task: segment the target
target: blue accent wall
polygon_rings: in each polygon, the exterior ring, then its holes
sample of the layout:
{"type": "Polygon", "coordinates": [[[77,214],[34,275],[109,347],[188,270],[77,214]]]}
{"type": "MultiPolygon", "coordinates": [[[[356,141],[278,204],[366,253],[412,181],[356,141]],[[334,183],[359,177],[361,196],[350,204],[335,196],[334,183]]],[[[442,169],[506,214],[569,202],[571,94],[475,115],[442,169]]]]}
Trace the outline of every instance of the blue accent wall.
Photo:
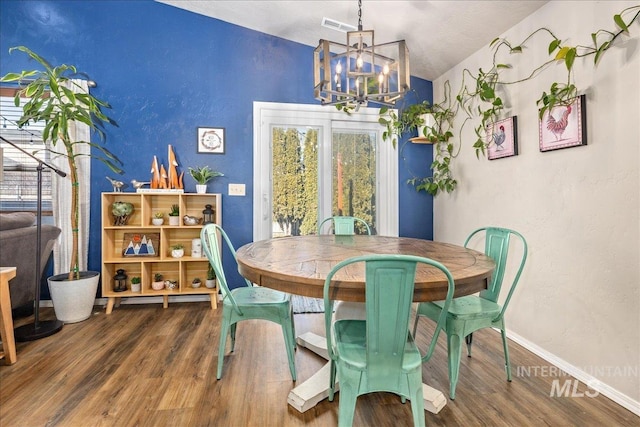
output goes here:
{"type": "MultiPolygon", "coordinates": [[[[253,101],[317,104],[313,96],[313,48],[148,0],[112,1],[38,1],[1,0],[0,5],[0,75],[36,67],[21,52],[7,53],[10,47],[21,45],[27,46],[53,64],[73,64],[99,84],[91,93],[111,104],[112,110],[107,112],[120,126],[107,128],[106,147],[124,162],[122,180],[128,182],[132,179],[147,181],[153,156],[166,165],[168,144],[173,145],[182,171],[190,166],[207,164],[225,174],[209,184],[209,192],[223,193],[223,225],[236,247],[252,241],[253,143],[253,101]],[[224,155],[196,154],[196,127],[225,127],[226,145],[224,155]],[[246,197],[229,197],[226,193],[228,183],[246,183],[246,197]]],[[[418,193],[406,181],[410,176],[426,176],[431,160],[431,147],[406,143],[406,139],[398,143],[400,182],[400,235],[429,239],[433,236],[433,199],[425,193],[418,193]]],[[[100,161],[92,161],[91,228],[89,254],[89,269],[100,271],[100,192],[113,190],[105,176],[116,176],[100,161]]],[[[412,102],[432,98],[432,82],[412,77],[412,102]]],[[[233,284],[237,271],[227,256],[224,268],[233,284]]],[[[185,191],[195,193],[195,182],[185,175],[185,191]]]]}

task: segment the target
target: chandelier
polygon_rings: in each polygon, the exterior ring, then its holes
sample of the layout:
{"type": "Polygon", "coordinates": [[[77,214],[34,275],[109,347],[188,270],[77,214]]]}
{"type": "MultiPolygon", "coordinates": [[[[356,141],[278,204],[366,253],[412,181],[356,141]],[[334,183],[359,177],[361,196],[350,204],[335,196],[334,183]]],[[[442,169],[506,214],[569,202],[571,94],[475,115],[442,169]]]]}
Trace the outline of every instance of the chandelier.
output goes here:
{"type": "Polygon", "coordinates": [[[347,32],[347,45],[322,39],[314,52],[314,96],[324,105],[339,105],[358,108],[367,105],[369,101],[388,106],[392,106],[408,92],[410,85],[409,52],[404,40],[377,45],[374,44],[374,30],[362,30],[362,1],[358,0],[358,30],[347,32]]]}

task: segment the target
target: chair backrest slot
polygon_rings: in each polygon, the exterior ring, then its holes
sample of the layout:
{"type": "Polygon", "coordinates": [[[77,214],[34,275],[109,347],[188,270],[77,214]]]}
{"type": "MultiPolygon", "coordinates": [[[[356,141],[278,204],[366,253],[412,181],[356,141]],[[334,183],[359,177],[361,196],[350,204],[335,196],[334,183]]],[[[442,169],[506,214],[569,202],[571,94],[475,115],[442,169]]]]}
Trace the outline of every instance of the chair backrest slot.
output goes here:
{"type": "Polygon", "coordinates": [[[318,234],[321,234],[322,228],[325,223],[331,222],[333,226],[333,231],[335,235],[355,235],[356,223],[361,224],[363,229],[365,229],[367,234],[371,236],[371,230],[368,224],[363,219],[351,216],[333,216],[325,219],[321,222],[318,228],[318,234]]]}

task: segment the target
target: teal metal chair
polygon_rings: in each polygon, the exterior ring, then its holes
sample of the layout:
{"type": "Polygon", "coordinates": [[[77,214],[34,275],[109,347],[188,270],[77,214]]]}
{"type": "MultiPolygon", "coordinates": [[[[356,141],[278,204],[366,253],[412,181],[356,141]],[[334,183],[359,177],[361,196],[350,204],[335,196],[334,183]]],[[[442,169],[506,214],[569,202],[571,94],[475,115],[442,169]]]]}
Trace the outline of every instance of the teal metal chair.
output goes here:
{"type": "Polygon", "coordinates": [[[321,234],[322,228],[325,223],[332,222],[335,235],[355,235],[355,223],[361,224],[366,231],[368,235],[371,235],[371,231],[369,225],[363,219],[351,216],[333,216],[325,219],[321,222],[318,228],[318,234],[321,234]]]}
{"type": "MultiPolygon", "coordinates": [[[[471,357],[472,335],[474,331],[485,328],[498,328],[501,332],[504,351],[507,380],[511,382],[511,369],[507,343],[504,315],[518,282],[526,261],[528,249],[525,238],[518,232],[504,228],[490,227],[485,227],[473,231],[465,241],[464,246],[468,245],[470,240],[478,233],[485,232],[485,254],[494,260],[497,265],[487,289],[482,291],[477,295],[470,295],[454,299],[449,307],[446,323],[444,328],[447,335],[448,355],[448,366],[450,385],[450,398],[455,400],[455,392],[459,374],[459,368],[462,349],[462,340],[466,340],[468,357],[471,357]],[[497,302],[501,290],[506,269],[510,240],[512,236],[520,241],[522,248],[517,270],[504,303],[501,307],[497,302]]],[[[419,317],[424,316],[437,321],[444,311],[444,301],[419,304],[413,330],[415,335],[419,317]]]]}
{"type": "Polygon", "coordinates": [[[231,352],[235,349],[236,327],[238,322],[250,319],[261,319],[271,321],[281,325],[285,342],[290,370],[293,381],[296,381],[296,373],[294,352],[296,347],[295,340],[295,329],[290,295],[279,291],[254,285],[245,279],[245,285],[230,290],[223,269],[221,256],[222,252],[221,241],[225,241],[233,256],[236,260],[236,252],[225,231],[216,224],[206,224],[201,231],[201,239],[204,252],[215,272],[223,297],[222,303],[223,307],[219,346],[217,373],[217,379],[221,379],[227,335],[231,333],[231,352]]]}
{"type": "Polygon", "coordinates": [[[422,386],[422,364],[432,356],[438,336],[446,318],[446,310],[452,299],[454,291],[453,278],[445,266],[430,259],[406,255],[382,255],[378,254],[351,258],[336,265],[327,276],[324,287],[325,321],[328,351],[330,359],[330,379],[329,400],[333,401],[335,390],[336,373],[339,379],[340,390],[338,426],[352,426],[357,396],[373,392],[392,392],[401,396],[403,403],[410,398],[414,425],[425,426],[422,386]],[[448,291],[443,310],[426,355],[422,356],[409,331],[409,322],[414,290],[414,282],[417,265],[422,263],[440,269],[448,282],[448,291]],[[332,322],[333,303],[332,294],[342,281],[348,282],[349,273],[341,275],[339,271],[364,267],[366,276],[366,320],[343,319],[332,322]],[[365,263],[354,267],[354,263],[365,263]]]}

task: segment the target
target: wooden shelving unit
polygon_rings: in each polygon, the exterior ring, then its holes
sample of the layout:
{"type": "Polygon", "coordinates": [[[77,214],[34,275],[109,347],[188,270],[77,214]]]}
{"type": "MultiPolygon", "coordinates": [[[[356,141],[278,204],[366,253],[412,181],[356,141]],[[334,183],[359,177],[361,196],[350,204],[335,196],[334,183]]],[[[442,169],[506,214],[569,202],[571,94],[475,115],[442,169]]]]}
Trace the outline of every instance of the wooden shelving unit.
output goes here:
{"type": "Polygon", "coordinates": [[[202,225],[184,225],[183,218],[186,214],[200,219],[206,204],[213,206],[215,223],[221,224],[222,215],[221,194],[146,193],[102,192],[101,212],[102,216],[102,296],[108,298],[106,313],[110,314],[115,304],[122,297],[163,296],[163,306],[167,309],[169,296],[176,295],[209,295],[212,309],[217,308],[218,288],[208,288],[204,286],[208,268],[208,259],[203,255],[195,258],[191,256],[192,239],[200,237],[202,225]],[[122,253],[130,240],[131,234],[159,236],[159,242],[151,241],[157,256],[126,256],[122,253]],[[112,204],[117,201],[128,202],[135,207],[125,226],[116,226],[112,212],[112,204]],[[178,284],[176,289],[153,290],[151,284],[156,273],[162,274],[165,280],[175,280],[178,284]],[[115,292],[113,278],[119,268],[125,270],[127,277],[127,291],[115,292]],[[180,208],[180,224],[172,226],[168,222],[168,214],[175,203],[180,208]],[[172,258],[171,253],[171,246],[179,243],[184,246],[185,254],[182,258],[172,258]],[[141,277],[141,292],[132,292],[130,286],[131,277],[141,277]],[[163,225],[156,226],[151,223],[155,212],[165,213],[163,225]],[[197,277],[204,281],[200,288],[191,288],[191,281],[197,277]]]}

